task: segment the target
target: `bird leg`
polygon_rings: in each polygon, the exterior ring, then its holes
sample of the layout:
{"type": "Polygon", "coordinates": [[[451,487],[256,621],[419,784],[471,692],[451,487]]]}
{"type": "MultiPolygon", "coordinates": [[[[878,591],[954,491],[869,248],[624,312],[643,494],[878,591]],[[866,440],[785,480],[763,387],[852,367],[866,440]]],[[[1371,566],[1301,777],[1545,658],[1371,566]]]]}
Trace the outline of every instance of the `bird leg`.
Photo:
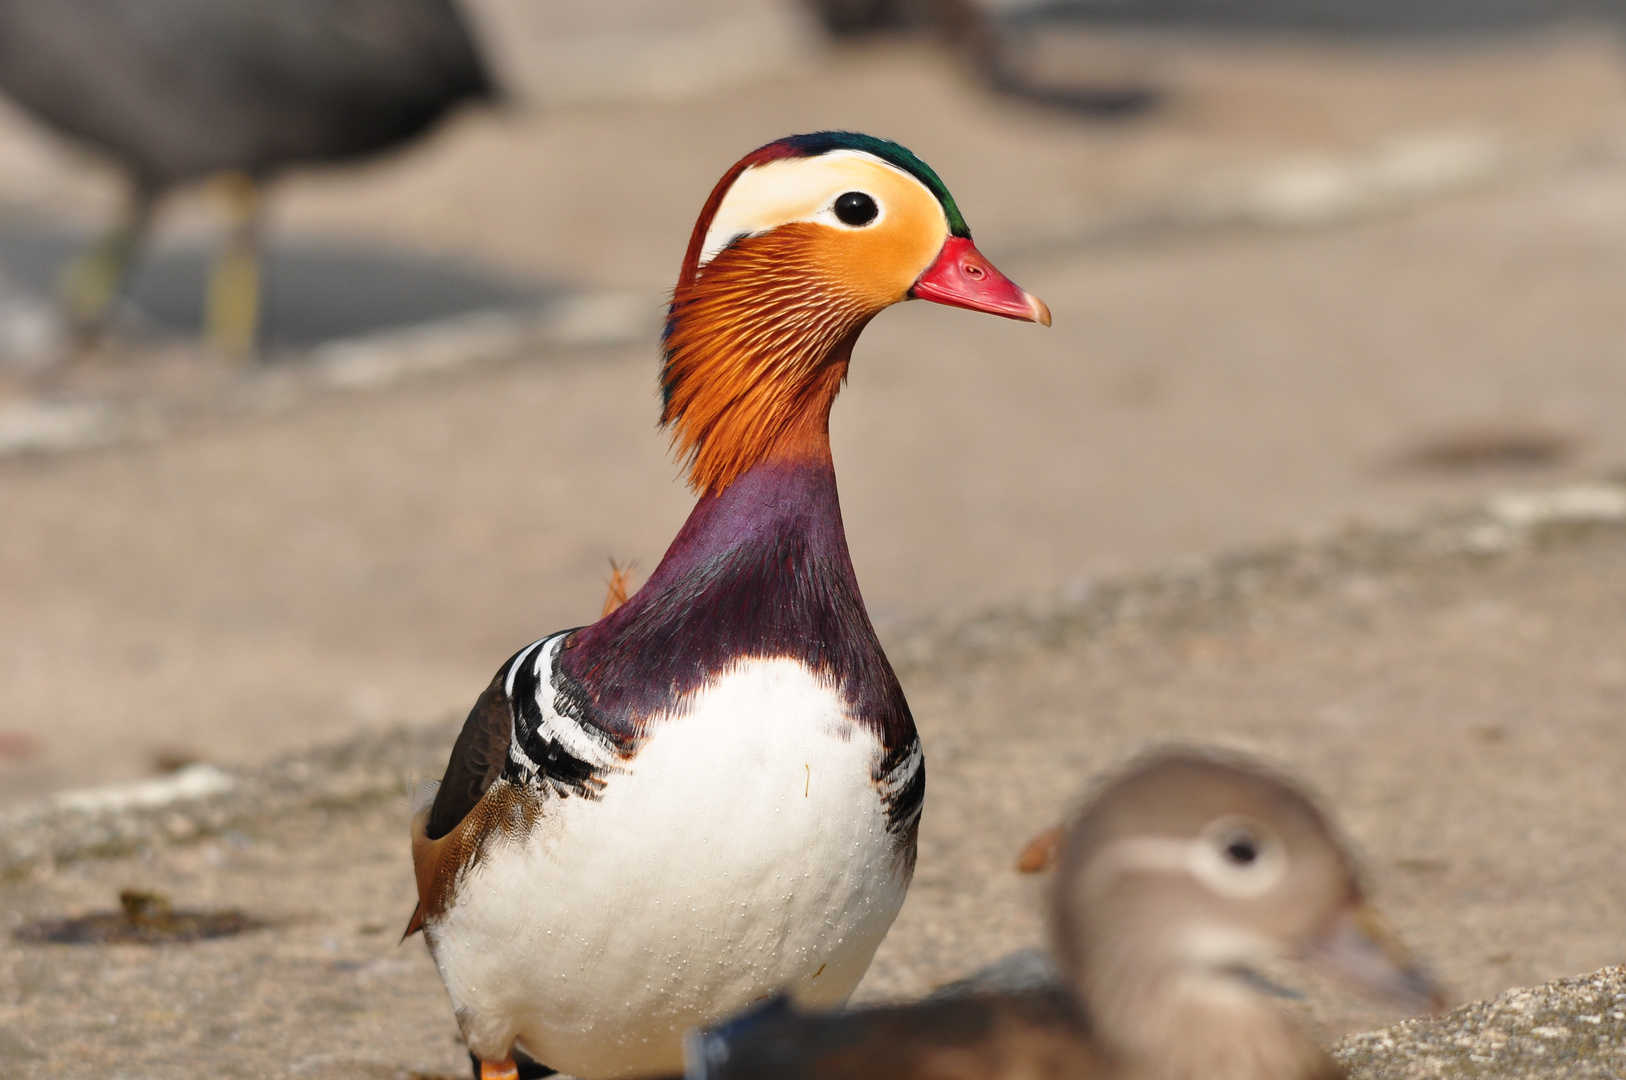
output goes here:
{"type": "Polygon", "coordinates": [[[258,183],[247,174],[234,172],[217,177],[216,188],[225,198],[230,224],[228,240],[212,271],[208,287],[205,326],[206,341],[214,349],[225,356],[246,357],[254,351],[257,337],[261,291],[259,257],[261,196],[258,183]]]}
{"type": "Polygon", "coordinates": [[[481,1080],[518,1080],[519,1076],[518,1068],[515,1059],[511,1056],[501,1062],[481,1061],[480,1066],[480,1074],[481,1080]]]}
{"type": "Polygon", "coordinates": [[[73,261],[60,278],[59,291],[66,316],[75,333],[83,339],[95,339],[104,328],[109,310],[125,284],[150,224],[155,197],[151,188],[139,183],[132,191],[126,208],[114,227],[73,261]]]}
{"type": "Polygon", "coordinates": [[[472,1067],[473,1080],[539,1080],[558,1075],[556,1070],[541,1065],[518,1048],[510,1048],[509,1056],[506,1060],[498,1062],[484,1061],[470,1050],[469,1055],[472,1067]]]}

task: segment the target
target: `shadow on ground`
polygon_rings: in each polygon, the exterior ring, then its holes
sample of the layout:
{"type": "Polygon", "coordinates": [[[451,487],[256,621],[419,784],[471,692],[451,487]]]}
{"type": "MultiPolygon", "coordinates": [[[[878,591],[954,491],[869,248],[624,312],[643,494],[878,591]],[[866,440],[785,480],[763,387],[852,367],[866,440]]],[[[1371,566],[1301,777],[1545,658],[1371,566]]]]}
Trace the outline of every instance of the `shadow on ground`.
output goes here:
{"type": "MultiPolygon", "coordinates": [[[[295,242],[270,246],[265,261],[265,343],[272,348],[308,348],[328,341],[479,312],[532,310],[558,294],[556,289],[451,258],[381,248],[295,242]]],[[[162,332],[194,334],[201,328],[207,277],[214,249],[206,246],[173,246],[151,250],[137,268],[128,293],[130,322],[162,332]]],[[[60,226],[0,222],[0,266],[14,287],[39,296],[50,296],[65,267],[90,239],[86,234],[60,226]]]]}

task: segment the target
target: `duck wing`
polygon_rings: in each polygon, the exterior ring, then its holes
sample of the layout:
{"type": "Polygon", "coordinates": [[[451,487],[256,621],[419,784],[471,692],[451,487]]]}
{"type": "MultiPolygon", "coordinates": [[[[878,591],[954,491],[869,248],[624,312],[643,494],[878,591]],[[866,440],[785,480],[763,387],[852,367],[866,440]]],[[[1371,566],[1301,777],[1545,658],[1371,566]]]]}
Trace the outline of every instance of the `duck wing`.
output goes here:
{"type": "MultiPolygon", "coordinates": [[[[477,700],[455,742],[445,772],[429,801],[427,789],[415,802],[412,829],[414,861],[419,882],[419,907],[407,929],[408,936],[421,926],[423,918],[441,910],[459,870],[477,855],[482,829],[476,812],[500,779],[507,779],[502,793],[535,808],[538,800],[559,797],[598,798],[608,774],[616,771],[634,749],[635,740],[618,740],[601,726],[581,687],[559,668],[560,651],[575,629],[536,641],[506,661],[477,700]]],[[[485,813],[501,816],[504,808],[492,805],[485,813]]]]}
{"type": "Polygon", "coordinates": [[[446,769],[435,796],[425,828],[427,839],[437,840],[449,833],[468,815],[500,775],[507,757],[513,729],[512,705],[505,687],[508,664],[504,664],[474,704],[454,744],[446,769]]]}

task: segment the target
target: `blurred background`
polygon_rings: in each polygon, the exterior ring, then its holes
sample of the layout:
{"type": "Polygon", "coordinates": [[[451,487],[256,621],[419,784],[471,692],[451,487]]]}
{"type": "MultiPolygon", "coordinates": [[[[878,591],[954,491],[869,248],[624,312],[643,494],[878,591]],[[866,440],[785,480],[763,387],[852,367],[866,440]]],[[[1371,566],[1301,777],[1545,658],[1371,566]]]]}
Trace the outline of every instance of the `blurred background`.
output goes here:
{"type": "MultiPolygon", "coordinates": [[[[984,252],[1055,311],[1051,332],[923,304],[891,310],[864,335],[834,425],[844,505],[858,575],[881,627],[1212,553],[1408,515],[1512,485],[1603,474],[1625,462],[1626,80],[1619,5],[1500,0],[1086,0],[1040,4],[1001,0],[462,0],[493,93],[458,91],[413,137],[341,165],[270,168],[254,229],[264,257],[258,356],[234,359],[204,342],[207,280],[235,220],[215,181],[188,176],[163,193],[125,291],[90,341],[62,320],[57,291],[75,256],[126,212],[131,182],[115,156],[0,96],[0,804],[203,761],[243,764],[368,728],[458,714],[509,652],[544,631],[595,617],[611,557],[650,571],[691,505],[654,423],[658,319],[696,213],[717,176],[747,150],[789,132],[848,127],[896,138],[935,166],[960,202],[984,252]]],[[[15,27],[0,60],[27,52],[15,27]]]]}

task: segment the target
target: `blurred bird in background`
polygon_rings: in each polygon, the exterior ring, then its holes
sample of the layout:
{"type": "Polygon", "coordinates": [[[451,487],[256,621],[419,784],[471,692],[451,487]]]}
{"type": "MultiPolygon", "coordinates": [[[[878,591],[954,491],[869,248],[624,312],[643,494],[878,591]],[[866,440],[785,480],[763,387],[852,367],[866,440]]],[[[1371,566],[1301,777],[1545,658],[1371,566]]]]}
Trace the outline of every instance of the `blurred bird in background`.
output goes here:
{"type": "Polygon", "coordinates": [[[1626,4],[1619,0],[1371,0],[1355,4],[1346,0],[805,0],[812,14],[834,37],[849,38],[879,33],[934,36],[961,52],[982,82],[996,92],[1098,118],[1130,117],[1159,103],[1164,94],[1140,49],[1113,35],[1157,33],[1370,40],[1509,35],[1588,19],[1618,24],[1626,20],[1626,4]],[[1045,43],[1077,33],[1104,35],[1106,48],[1085,48],[1058,65],[1040,62],[1045,43]]]}
{"type": "Polygon", "coordinates": [[[1293,783],[1244,757],[1180,748],[1141,759],[1107,781],[1065,831],[1050,899],[1052,949],[1062,984],[1045,980],[1011,993],[982,988],[1017,982],[997,972],[920,1004],[867,1009],[836,1016],[798,1015],[784,1000],[688,1040],[688,1080],[943,1080],[976,1076],[985,1080],[1330,1080],[1345,1074],[1308,1033],[1280,1008],[1280,999],[1297,995],[1273,981],[1281,961],[1300,961],[1408,1008],[1437,1009],[1444,1003],[1439,986],[1414,963],[1365,898],[1354,859],[1327,818],[1293,783]]]}
{"type": "Polygon", "coordinates": [[[206,335],[213,348],[236,356],[253,351],[260,309],[259,242],[262,188],[280,171],[299,165],[344,162],[391,149],[422,133],[460,102],[491,100],[497,89],[455,0],[0,0],[0,88],[41,121],[115,159],[130,178],[128,205],[118,224],[71,265],[61,284],[66,317],[83,337],[102,329],[140,251],[158,199],[180,184],[214,177],[230,211],[230,236],[211,273],[206,306],[206,335]]]}

